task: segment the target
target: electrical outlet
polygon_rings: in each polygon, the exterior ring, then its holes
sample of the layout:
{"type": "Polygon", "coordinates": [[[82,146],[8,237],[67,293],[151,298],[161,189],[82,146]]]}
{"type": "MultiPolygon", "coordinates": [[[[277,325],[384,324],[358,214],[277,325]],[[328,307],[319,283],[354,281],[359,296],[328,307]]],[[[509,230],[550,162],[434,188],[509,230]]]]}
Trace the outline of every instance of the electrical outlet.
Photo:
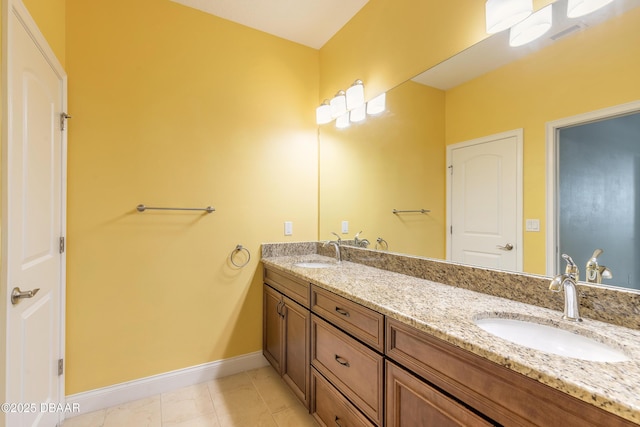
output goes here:
{"type": "Polygon", "coordinates": [[[284,224],[284,235],[287,236],[291,236],[293,233],[293,225],[292,221],[285,221],[284,224]]]}
{"type": "Polygon", "coordinates": [[[347,221],[342,221],[342,226],[341,230],[342,234],[348,234],[349,230],[349,222],[347,221]]]}
{"type": "Polygon", "coordinates": [[[527,219],[526,222],[526,231],[531,232],[539,232],[540,230],[540,223],[539,219],[527,219]]]}

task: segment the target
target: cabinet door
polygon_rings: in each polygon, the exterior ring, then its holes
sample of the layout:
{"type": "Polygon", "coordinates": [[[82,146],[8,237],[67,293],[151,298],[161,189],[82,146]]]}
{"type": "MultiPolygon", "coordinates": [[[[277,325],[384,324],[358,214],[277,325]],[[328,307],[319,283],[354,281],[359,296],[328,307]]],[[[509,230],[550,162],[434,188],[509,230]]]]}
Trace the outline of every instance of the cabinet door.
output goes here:
{"type": "Polygon", "coordinates": [[[386,427],[399,427],[432,426],[436,427],[487,426],[494,425],[461,404],[445,395],[421,380],[390,362],[386,363],[386,427]]]}
{"type": "Polygon", "coordinates": [[[282,374],[283,364],[283,352],[284,350],[282,312],[284,304],[284,299],[282,295],[267,285],[263,285],[263,353],[265,357],[279,374],[282,374]]]}
{"type": "Polygon", "coordinates": [[[307,408],[309,407],[310,343],[310,311],[286,297],[284,297],[283,317],[284,333],[284,357],[282,367],[284,379],[307,408]]]}

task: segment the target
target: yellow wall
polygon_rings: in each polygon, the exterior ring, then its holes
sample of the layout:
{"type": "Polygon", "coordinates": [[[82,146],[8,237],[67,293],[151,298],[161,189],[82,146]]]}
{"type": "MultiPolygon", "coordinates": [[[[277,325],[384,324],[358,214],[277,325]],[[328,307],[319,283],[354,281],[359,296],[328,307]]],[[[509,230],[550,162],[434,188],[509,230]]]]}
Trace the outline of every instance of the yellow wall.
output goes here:
{"type": "Polygon", "coordinates": [[[524,271],[545,274],[546,158],[546,123],[563,118],[640,99],[638,80],[640,73],[640,7],[619,18],[559,41],[546,49],[446,92],[446,137],[448,145],[517,128],[524,128],[524,217],[541,219],[541,232],[524,232],[524,271]]]}
{"type": "MultiPolygon", "coordinates": [[[[485,2],[464,0],[428,0],[424,1],[406,0],[370,0],[320,51],[320,100],[331,97],[340,89],[345,89],[356,79],[364,80],[367,99],[388,90],[487,37],[485,29],[485,2]]],[[[552,2],[552,0],[536,0],[533,5],[536,10],[552,2]]]]}
{"type": "Polygon", "coordinates": [[[318,94],[318,51],[295,44],[165,0],[116,0],[105,2],[66,0],[66,48],[71,120],[69,138],[67,333],[67,394],[72,394],[133,379],[261,350],[261,273],[258,269],[260,242],[312,240],[317,238],[317,137],[314,112],[318,94]],[[135,212],[138,203],[160,206],[215,206],[214,214],[135,212]],[[242,270],[232,268],[227,257],[238,243],[252,251],[252,262],[242,270]],[[283,237],[284,220],[294,221],[294,236],[283,237]]]}
{"type": "Polygon", "coordinates": [[[65,18],[66,0],[22,0],[31,15],[48,42],[54,53],[62,65],[65,66],[66,52],[66,48],[65,44],[66,34],[65,18]]]}
{"type": "Polygon", "coordinates": [[[387,111],[380,116],[368,117],[365,123],[355,124],[346,129],[337,129],[334,122],[320,127],[320,185],[321,189],[319,239],[335,239],[331,232],[340,233],[342,220],[349,220],[350,232],[342,239],[352,239],[356,232],[363,231],[361,237],[372,241],[370,248],[374,248],[377,236],[388,241],[390,251],[440,258],[445,257],[445,139],[444,130],[445,92],[412,82],[408,82],[387,93],[387,111]],[[392,214],[392,209],[409,210],[431,209],[429,214],[392,214]]]}

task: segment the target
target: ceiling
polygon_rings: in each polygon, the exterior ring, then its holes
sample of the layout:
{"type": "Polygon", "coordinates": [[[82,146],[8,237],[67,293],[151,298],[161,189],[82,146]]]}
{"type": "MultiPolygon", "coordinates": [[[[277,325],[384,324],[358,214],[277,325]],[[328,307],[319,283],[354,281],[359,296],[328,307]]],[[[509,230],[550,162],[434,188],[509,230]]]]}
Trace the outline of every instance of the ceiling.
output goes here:
{"type": "Polygon", "coordinates": [[[170,0],[199,10],[288,40],[314,48],[319,49],[366,4],[369,0],[170,0]]]}

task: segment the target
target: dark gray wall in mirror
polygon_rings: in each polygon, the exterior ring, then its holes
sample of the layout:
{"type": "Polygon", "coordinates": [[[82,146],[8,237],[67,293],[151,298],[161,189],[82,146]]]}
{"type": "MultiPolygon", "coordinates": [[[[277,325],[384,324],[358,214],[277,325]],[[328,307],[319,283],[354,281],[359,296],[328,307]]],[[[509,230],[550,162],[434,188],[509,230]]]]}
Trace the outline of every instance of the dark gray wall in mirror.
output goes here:
{"type": "MultiPolygon", "coordinates": [[[[564,129],[559,131],[559,214],[559,254],[566,253],[578,260],[588,260],[597,248],[604,251],[597,259],[599,265],[609,268],[613,276],[610,280],[603,278],[602,283],[640,289],[640,265],[637,261],[640,255],[640,112],[619,117],[564,129]]],[[[558,258],[558,265],[563,265],[562,261],[558,258]]],[[[584,279],[586,271],[581,274],[584,279]]]]}

